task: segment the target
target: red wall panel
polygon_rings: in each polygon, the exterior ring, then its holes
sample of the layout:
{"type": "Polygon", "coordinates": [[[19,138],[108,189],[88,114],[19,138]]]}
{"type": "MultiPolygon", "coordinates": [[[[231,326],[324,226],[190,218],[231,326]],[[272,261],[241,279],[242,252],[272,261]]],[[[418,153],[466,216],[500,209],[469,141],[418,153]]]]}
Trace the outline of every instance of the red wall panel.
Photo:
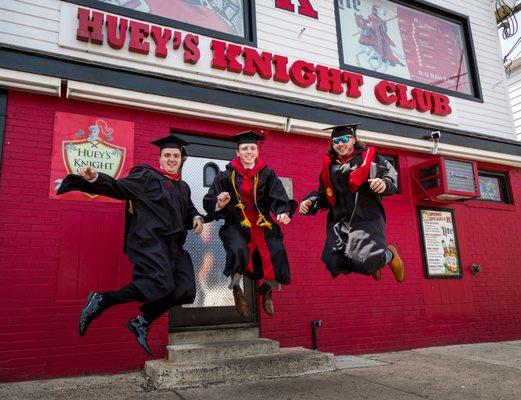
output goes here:
{"type": "MultiPolygon", "coordinates": [[[[127,120],[135,122],[135,162],[157,162],[157,150],[147,143],[175,129],[221,136],[245,129],[243,127],[163,114],[9,91],[8,112],[0,181],[0,380],[16,380],[141,369],[146,358],[124,324],[138,312],[137,304],[113,307],[92,324],[86,336],[80,338],[77,333],[78,316],[89,290],[114,289],[130,281],[132,267],[123,253],[123,205],[50,200],[48,194],[54,111],[64,111],[127,120]]],[[[274,295],[276,314],[272,319],[261,312],[261,336],[279,340],[282,346],[312,346],[311,321],[318,319],[325,321],[318,331],[318,349],[339,354],[369,353],[445,344],[521,339],[521,276],[515,272],[520,267],[521,251],[519,244],[521,214],[517,205],[498,205],[476,201],[448,205],[454,209],[463,271],[463,279],[429,280],[424,278],[416,205],[408,169],[427,159],[428,155],[381,148],[385,153],[399,155],[401,193],[385,200],[388,220],[388,240],[399,247],[407,268],[406,282],[399,284],[395,282],[389,269],[384,270],[382,282],[375,282],[370,277],[351,275],[332,279],[320,261],[325,234],[325,212],[313,217],[296,216],[284,230],[292,271],[292,284],[274,295]],[[479,263],[484,270],[476,277],[470,274],[470,263],[479,263]]],[[[281,176],[293,178],[294,197],[298,200],[317,186],[322,155],[328,146],[325,139],[272,132],[261,150],[264,159],[281,176]]],[[[167,338],[167,319],[165,315],[151,330],[150,341],[155,357],[163,357],[167,338]]],[[[510,168],[508,172],[515,201],[521,198],[521,170],[510,168]]]]}

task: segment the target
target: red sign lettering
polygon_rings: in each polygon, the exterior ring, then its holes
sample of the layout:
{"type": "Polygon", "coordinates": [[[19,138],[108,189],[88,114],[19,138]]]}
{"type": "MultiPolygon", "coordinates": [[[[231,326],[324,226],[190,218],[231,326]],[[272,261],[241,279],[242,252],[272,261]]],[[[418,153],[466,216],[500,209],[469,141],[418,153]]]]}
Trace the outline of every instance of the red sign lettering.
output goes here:
{"type": "MultiPolygon", "coordinates": [[[[249,76],[258,76],[262,79],[285,83],[291,81],[299,87],[308,88],[315,84],[316,90],[337,95],[345,93],[346,97],[355,99],[361,97],[364,77],[360,74],[316,64],[303,60],[289,61],[288,57],[213,39],[210,43],[210,49],[212,53],[211,68],[249,76]]],[[[76,33],[77,40],[100,45],[104,42],[103,28],[106,23],[107,44],[113,49],[118,50],[123,48],[129,35],[128,51],[148,55],[153,46],[155,57],[166,58],[170,49],[176,50],[183,46],[183,61],[188,64],[195,64],[200,60],[199,36],[192,34],[183,35],[181,32],[124,18],[108,15],[88,9],[78,8],[78,27],[76,33]]],[[[408,89],[406,85],[383,80],[375,85],[374,94],[378,102],[385,105],[394,105],[398,108],[417,111],[423,113],[430,111],[432,115],[446,116],[452,113],[449,97],[444,95],[417,88],[408,89]]],[[[280,8],[294,6],[290,0],[276,2],[280,8]]],[[[301,8],[311,4],[307,1],[300,1],[301,8]]]]}
{"type": "Polygon", "coordinates": [[[450,100],[448,96],[437,93],[431,92],[417,88],[412,89],[409,97],[408,93],[408,89],[406,85],[393,83],[388,81],[381,81],[375,86],[374,91],[376,99],[381,103],[387,105],[396,103],[396,107],[410,110],[414,109],[422,113],[430,110],[430,114],[444,116],[451,114],[452,110],[449,104],[450,100]]]}
{"type": "Polygon", "coordinates": [[[91,42],[99,45],[103,44],[103,37],[102,28],[104,20],[104,14],[96,11],[92,11],[92,18],[90,10],[79,8],[78,11],[78,19],[79,21],[76,38],[81,41],[87,42],[91,42]]]}
{"type": "MultiPolygon", "coordinates": [[[[309,0],[298,0],[299,4],[298,10],[298,14],[313,18],[318,19],[318,12],[314,9],[309,0]]],[[[275,0],[275,7],[281,9],[288,10],[286,11],[294,12],[295,9],[293,4],[293,0],[275,0]]]]}

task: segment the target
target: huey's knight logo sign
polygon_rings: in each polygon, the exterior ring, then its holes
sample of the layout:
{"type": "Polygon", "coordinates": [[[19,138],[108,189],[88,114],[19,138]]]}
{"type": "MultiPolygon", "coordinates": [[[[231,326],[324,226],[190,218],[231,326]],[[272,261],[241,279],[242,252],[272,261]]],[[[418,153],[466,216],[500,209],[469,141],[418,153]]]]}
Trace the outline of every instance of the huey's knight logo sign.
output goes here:
{"type": "Polygon", "coordinates": [[[93,116],[56,112],[55,116],[54,137],[49,198],[55,198],[73,200],[116,201],[105,197],[76,192],[72,192],[57,197],[56,192],[66,174],[76,173],[80,167],[92,167],[98,171],[109,175],[117,179],[132,166],[133,158],[134,124],[130,122],[93,116]]]}

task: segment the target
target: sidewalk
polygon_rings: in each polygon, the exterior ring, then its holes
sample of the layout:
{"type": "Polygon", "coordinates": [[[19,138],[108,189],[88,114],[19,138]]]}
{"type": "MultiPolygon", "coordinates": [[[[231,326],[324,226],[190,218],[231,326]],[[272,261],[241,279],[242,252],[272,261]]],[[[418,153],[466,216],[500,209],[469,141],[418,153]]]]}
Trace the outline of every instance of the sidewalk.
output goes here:
{"type": "Polygon", "coordinates": [[[0,389],[0,399],[51,399],[55,400],[84,399],[155,399],[190,400],[259,400],[263,399],[278,400],[342,400],[349,399],[408,400],[425,398],[443,400],[462,399],[521,400],[521,340],[517,341],[439,347],[400,352],[368,355],[356,357],[345,356],[337,357],[338,370],[333,372],[289,378],[274,379],[252,383],[244,383],[239,385],[227,384],[165,392],[149,389],[142,373],[135,373],[1,384],[0,389]]]}

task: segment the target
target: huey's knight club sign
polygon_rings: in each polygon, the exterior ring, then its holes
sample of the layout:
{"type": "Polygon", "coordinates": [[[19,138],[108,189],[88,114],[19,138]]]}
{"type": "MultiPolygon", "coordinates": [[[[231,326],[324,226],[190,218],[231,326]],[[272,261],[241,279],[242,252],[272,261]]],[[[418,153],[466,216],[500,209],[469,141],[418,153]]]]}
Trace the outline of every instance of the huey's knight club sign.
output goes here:
{"type": "Polygon", "coordinates": [[[356,72],[349,71],[242,45],[179,30],[79,6],[64,3],[61,11],[59,43],[65,48],[86,51],[93,57],[104,56],[133,62],[150,64],[151,68],[168,68],[170,74],[199,79],[221,79],[232,85],[255,84],[255,90],[275,89],[285,93],[303,93],[314,98],[336,102],[348,102],[366,109],[385,110],[389,112],[420,117],[452,124],[457,124],[453,99],[441,93],[366,76],[356,72]]]}
{"type": "Polygon", "coordinates": [[[89,200],[109,202],[118,202],[110,198],[78,192],[71,192],[57,197],[56,193],[63,179],[67,174],[76,173],[80,167],[92,167],[98,171],[109,175],[117,179],[132,166],[133,158],[134,126],[132,122],[111,119],[94,116],[81,115],[61,112],[55,112],[55,118],[52,162],[49,197],[54,198],[72,200],[89,200]]]}

